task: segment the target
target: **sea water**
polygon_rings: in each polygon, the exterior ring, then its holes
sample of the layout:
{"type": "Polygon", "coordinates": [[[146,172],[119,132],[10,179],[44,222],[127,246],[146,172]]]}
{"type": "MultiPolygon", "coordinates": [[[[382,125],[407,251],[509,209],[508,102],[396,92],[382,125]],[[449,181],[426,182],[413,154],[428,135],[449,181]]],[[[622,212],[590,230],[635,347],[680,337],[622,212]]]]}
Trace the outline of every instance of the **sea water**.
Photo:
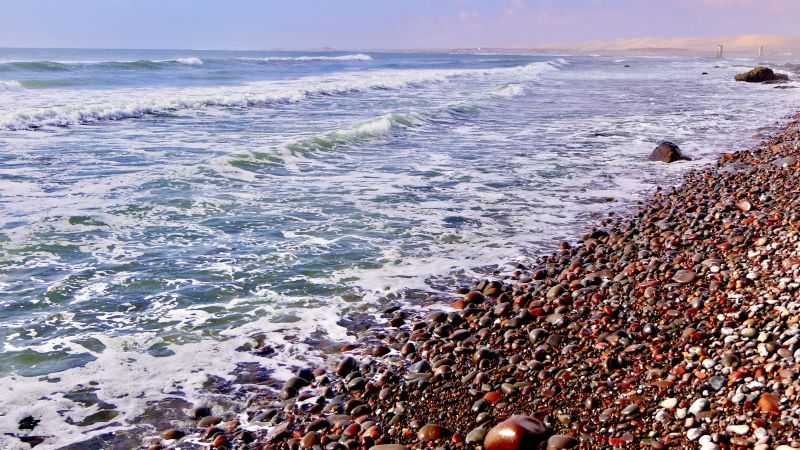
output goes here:
{"type": "Polygon", "coordinates": [[[391,304],[410,308],[443,307],[455,289],[517,263],[526,264],[564,239],[575,239],[605,213],[624,213],[656,185],[673,185],[684,170],[712,162],[718,154],[754,144],[753,136],[793,111],[800,100],[797,90],[733,82],[733,75],[753,66],[757,61],[678,57],[630,58],[488,54],[339,52],[262,52],[0,49],[0,447],[29,448],[15,436],[36,435],[46,439],[40,448],[56,448],[132,427],[147,410],[167,398],[199,403],[210,399],[208,380],[253,382],[240,372],[257,365],[278,380],[302,366],[327,364],[331,348],[357,339],[358,333],[385,320],[378,312],[391,304]],[[695,160],[667,165],[648,161],[649,151],[664,138],[676,143],[695,160]],[[258,335],[273,352],[265,357],[238,349],[258,335]],[[26,416],[40,421],[33,431],[17,429],[26,416]]]}

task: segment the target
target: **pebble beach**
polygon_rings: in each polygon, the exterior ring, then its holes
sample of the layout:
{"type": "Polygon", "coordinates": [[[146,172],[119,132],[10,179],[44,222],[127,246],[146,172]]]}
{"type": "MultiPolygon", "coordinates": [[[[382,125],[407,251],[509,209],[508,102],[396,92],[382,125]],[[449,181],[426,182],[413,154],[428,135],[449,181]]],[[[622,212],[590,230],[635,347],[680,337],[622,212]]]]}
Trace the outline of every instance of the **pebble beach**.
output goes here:
{"type": "Polygon", "coordinates": [[[690,171],[674,186],[659,188],[633,211],[609,216],[572,243],[566,242],[536,263],[462,289],[447,310],[419,316],[397,307],[382,311],[388,323],[371,330],[368,338],[346,348],[327,366],[302,368],[274,393],[253,393],[244,411],[228,411],[201,405],[186,411],[185,427],[166,430],[150,441],[151,448],[344,449],[394,450],[431,448],[452,449],[674,448],[787,450],[800,447],[800,385],[797,364],[800,359],[800,115],[796,115],[755,147],[722,155],[715,165],[690,171]]]}
{"type": "Polygon", "coordinates": [[[746,448],[773,449],[797,445],[798,219],[797,204],[798,98],[795,66],[777,61],[751,70],[755,59],[420,52],[308,52],[179,50],[0,49],[0,160],[0,449],[301,449],[746,448]]]}

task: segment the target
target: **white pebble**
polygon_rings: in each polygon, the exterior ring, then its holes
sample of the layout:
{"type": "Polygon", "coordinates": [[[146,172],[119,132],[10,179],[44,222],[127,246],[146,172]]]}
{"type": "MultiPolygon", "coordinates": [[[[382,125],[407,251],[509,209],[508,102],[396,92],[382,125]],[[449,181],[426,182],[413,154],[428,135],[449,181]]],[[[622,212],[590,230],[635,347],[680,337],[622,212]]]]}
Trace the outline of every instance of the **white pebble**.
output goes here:
{"type": "Polygon", "coordinates": [[[699,398],[693,402],[688,411],[690,413],[696,415],[699,413],[707,410],[709,406],[709,401],[704,398],[699,398]]]}
{"type": "Polygon", "coordinates": [[[736,434],[740,435],[744,435],[748,433],[749,431],[749,426],[747,425],[729,425],[726,429],[727,432],[736,434]]]}
{"type": "Polygon", "coordinates": [[[675,407],[678,403],[678,402],[677,398],[667,398],[660,403],[660,406],[667,409],[671,409],[675,407]]]}
{"type": "Polygon", "coordinates": [[[690,441],[694,441],[698,439],[707,432],[704,429],[700,428],[692,428],[694,429],[690,429],[687,433],[687,437],[690,441]]]}

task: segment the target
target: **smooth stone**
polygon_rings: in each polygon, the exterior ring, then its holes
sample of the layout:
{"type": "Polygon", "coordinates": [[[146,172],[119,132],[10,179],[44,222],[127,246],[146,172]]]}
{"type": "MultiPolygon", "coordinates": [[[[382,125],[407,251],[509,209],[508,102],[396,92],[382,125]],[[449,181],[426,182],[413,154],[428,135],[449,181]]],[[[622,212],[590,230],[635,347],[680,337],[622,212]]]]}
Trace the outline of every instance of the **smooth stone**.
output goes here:
{"type": "Polygon", "coordinates": [[[691,428],[687,433],[687,439],[691,441],[694,441],[698,439],[706,433],[705,429],[699,428],[691,428]]]}
{"type": "Polygon", "coordinates": [[[371,446],[369,450],[407,450],[408,448],[407,446],[399,444],[381,444],[379,445],[371,446]]]}
{"type": "Polygon", "coordinates": [[[550,437],[547,442],[547,450],[557,450],[571,448],[577,446],[580,442],[579,440],[571,436],[561,434],[557,434],[550,437]]]}
{"type": "Polygon", "coordinates": [[[748,425],[729,425],[726,429],[727,432],[740,435],[745,435],[749,432],[750,428],[748,425]]]}
{"type": "Polygon", "coordinates": [[[418,431],[417,436],[420,441],[427,442],[434,441],[442,438],[446,435],[446,430],[440,425],[431,423],[424,426],[418,431]]]}
{"type": "Polygon", "coordinates": [[[211,426],[213,426],[221,422],[222,418],[218,416],[207,416],[202,419],[198,422],[197,426],[201,428],[207,428],[211,426]]]}
{"type": "Polygon", "coordinates": [[[665,409],[661,409],[656,412],[656,413],[654,417],[657,422],[664,422],[672,420],[672,416],[665,409]]]}
{"type": "Polygon", "coordinates": [[[633,415],[638,414],[639,410],[639,405],[635,403],[632,403],[624,408],[621,412],[621,415],[625,416],[629,416],[633,415]]]}
{"type": "Polygon", "coordinates": [[[484,441],[484,450],[525,450],[535,448],[546,439],[546,427],[538,420],[529,416],[512,416],[512,417],[498,424],[488,432],[484,441]]]}
{"type": "Polygon", "coordinates": [[[461,341],[466,339],[470,336],[470,332],[468,330],[460,329],[451,334],[449,337],[450,340],[455,341],[461,341]]]}
{"type": "Polygon", "coordinates": [[[315,446],[319,441],[317,434],[313,432],[307,432],[303,437],[300,442],[300,449],[309,449],[315,446]]]}
{"type": "Polygon", "coordinates": [[[286,387],[279,392],[279,399],[281,400],[285,400],[293,398],[297,396],[298,394],[298,390],[292,387],[286,387]]]}
{"type": "Polygon", "coordinates": [[[467,443],[479,443],[483,442],[485,438],[488,431],[482,427],[478,427],[469,432],[466,436],[465,441],[467,443]]]}
{"type": "Polygon", "coordinates": [[[709,386],[715,391],[719,391],[725,386],[726,382],[726,381],[723,377],[719,376],[712,376],[708,381],[709,386]]]}
{"type": "Polygon", "coordinates": [[[563,291],[563,287],[560,285],[555,285],[548,290],[546,294],[546,298],[551,300],[556,298],[560,296],[563,291]]]}
{"type": "Polygon", "coordinates": [[[687,284],[690,283],[696,279],[696,275],[693,271],[685,270],[678,270],[672,278],[673,281],[683,284],[687,284]]]}
{"type": "Polygon", "coordinates": [[[192,418],[196,419],[200,419],[211,415],[212,411],[210,407],[204,406],[198,406],[193,409],[190,415],[192,418]]]}
{"type": "Polygon", "coordinates": [[[701,412],[708,410],[709,405],[709,401],[704,398],[699,398],[692,403],[688,410],[689,413],[695,415],[695,416],[701,412]]]}
{"type": "Polygon", "coordinates": [[[667,141],[662,141],[651,153],[648,159],[655,161],[660,161],[670,163],[681,160],[683,156],[679,147],[674,143],[667,141]]]}
{"type": "Polygon", "coordinates": [[[284,389],[289,388],[293,388],[297,390],[301,389],[309,384],[309,383],[306,379],[298,377],[299,376],[294,376],[285,382],[283,387],[284,389]]]}
{"type": "Polygon", "coordinates": [[[748,327],[749,328],[744,328],[740,333],[743,337],[750,338],[756,337],[755,336],[759,333],[756,329],[748,327]]]}
{"type": "Polygon", "coordinates": [[[726,353],[722,358],[721,363],[722,361],[723,366],[728,367],[735,367],[739,365],[740,361],[739,357],[732,353],[726,353]]]}
{"type": "Polygon", "coordinates": [[[350,356],[346,356],[342,360],[337,367],[336,374],[340,376],[345,376],[352,372],[355,368],[357,364],[356,360],[350,356]]]}
{"type": "Polygon", "coordinates": [[[185,436],[185,433],[182,431],[174,428],[172,429],[168,429],[161,433],[161,435],[164,439],[169,440],[178,440],[185,436]]]}
{"type": "Polygon", "coordinates": [[[421,360],[409,366],[408,371],[414,373],[426,373],[431,371],[431,367],[430,363],[426,360],[421,360]]]}
{"type": "Polygon", "coordinates": [[[757,405],[759,410],[766,412],[774,412],[776,413],[780,411],[780,398],[774,394],[768,393],[763,393],[760,397],[757,405]]]}
{"type": "Polygon", "coordinates": [[[667,409],[671,409],[677,406],[678,402],[677,398],[667,398],[660,403],[660,406],[667,409]]]}

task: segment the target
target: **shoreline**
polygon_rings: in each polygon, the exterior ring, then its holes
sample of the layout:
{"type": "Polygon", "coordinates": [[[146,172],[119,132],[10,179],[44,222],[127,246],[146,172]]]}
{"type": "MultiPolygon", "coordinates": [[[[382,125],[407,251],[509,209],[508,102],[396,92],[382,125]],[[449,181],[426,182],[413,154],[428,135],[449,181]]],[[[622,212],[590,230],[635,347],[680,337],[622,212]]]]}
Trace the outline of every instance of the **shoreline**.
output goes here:
{"type": "Polygon", "coordinates": [[[279,394],[252,394],[245,411],[215,414],[220,408],[196,407],[182,428],[161,430],[160,437],[150,440],[151,449],[174,447],[286,449],[305,448],[398,450],[404,448],[484,448],[491,450],[521,448],[757,448],[761,450],[800,448],[800,300],[800,164],[800,114],[795,114],[776,132],[751,149],[721,155],[719,163],[688,171],[675,186],[657,189],[628,215],[610,216],[575,243],[562,243],[559,250],[499,280],[478,282],[451,305],[454,312],[436,312],[423,317],[411,317],[398,307],[382,312],[390,320],[343,353],[337,367],[306,367],[285,383],[279,394]],[[498,424],[521,441],[513,445],[492,429],[498,424]]]}

